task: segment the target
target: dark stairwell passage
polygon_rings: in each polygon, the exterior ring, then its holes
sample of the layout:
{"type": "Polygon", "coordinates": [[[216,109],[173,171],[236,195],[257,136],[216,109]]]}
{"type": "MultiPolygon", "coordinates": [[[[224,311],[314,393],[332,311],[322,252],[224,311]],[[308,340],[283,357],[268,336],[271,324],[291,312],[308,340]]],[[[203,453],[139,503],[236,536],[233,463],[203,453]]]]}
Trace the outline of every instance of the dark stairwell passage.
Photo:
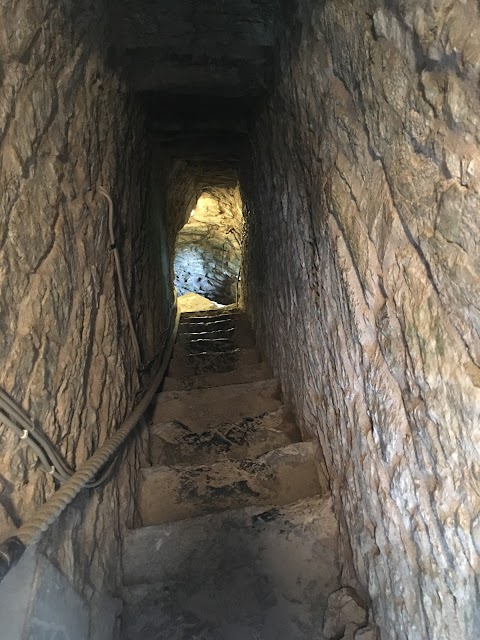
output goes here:
{"type": "Polygon", "coordinates": [[[115,640],[140,637],[173,640],[476,640],[480,626],[479,579],[480,322],[478,241],[480,197],[479,69],[480,11],[477,1],[383,0],[110,0],[65,2],[16,0],[0,5],[0,540],[0,621],[0,640],[115,640]],[[242,203],[243,225],[237,249],[230,233],[220,246],[213,222],[198,245],[201,255],[223,255],[222,280],[211,259],[192,291],[234,306],[182,316],[166,379],[161,374],[175,336],[175,280],[195,284],[176,258],[194,245],[187,224],[202,198],[242,203]],[[123,444],[77,486],[78,473],[96,459],[141,402],[150,406],[123,444]],[[234,282],[240,264],[241,288],[234,282]]]}
{"type": "MultiPolygon", "coordinates": [[[[300,441],[300,434],[281,401],[278,384],[256,350],[246,315],[234,309],[221,312],[199,312],[182,314],[179,337],[162,391],[152,409],[150,432],[150,460],[152,465],[141,470],[138,528],[130,531],[125,540],[122,639],[129,640],[144,638],[181,639],[312,638],[322,626],[328,595],[340,587],[336,538],[337,528],[328,496],[322,496],[315,461],[315,443],[300,441]]],[[[357,606],[355,622],[364,627],[366,612],[357,606]]]]}

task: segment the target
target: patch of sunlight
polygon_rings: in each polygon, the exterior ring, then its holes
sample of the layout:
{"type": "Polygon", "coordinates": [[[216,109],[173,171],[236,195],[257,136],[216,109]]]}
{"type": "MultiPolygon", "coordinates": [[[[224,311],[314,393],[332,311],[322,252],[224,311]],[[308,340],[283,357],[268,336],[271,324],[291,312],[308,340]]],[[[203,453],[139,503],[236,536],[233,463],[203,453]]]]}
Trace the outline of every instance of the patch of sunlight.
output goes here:
{"type": "Polygon", "coordinates": [[[180,312],[204,311],[209,310],[223,308],[223,305],[210,300],[196,293],[190,292],[178,297],[178,304],[180,312]]]}

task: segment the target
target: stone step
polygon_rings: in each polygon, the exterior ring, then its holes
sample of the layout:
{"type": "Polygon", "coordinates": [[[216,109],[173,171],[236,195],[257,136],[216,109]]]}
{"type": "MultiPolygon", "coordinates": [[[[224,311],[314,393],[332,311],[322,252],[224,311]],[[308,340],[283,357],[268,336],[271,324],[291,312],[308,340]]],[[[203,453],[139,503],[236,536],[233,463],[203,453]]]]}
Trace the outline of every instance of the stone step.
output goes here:
{"type": "Polygon", "coordinates": [[[228,351],[213,351],[191,354],[177,345],[168,369],[168,375],[171,377],[181,378],[208,373],[225,373],[245,365],[257,364],[261,361],[261,357],[259,353],[256,349],[232,349],[228,351]]]}
{"type": "Polygon", "coordinates": [[[153,465],[176,465],[180,464],[199,465],[209,464],[222,459],[239,460],[243,458],[253,458],[300,440],[301,436],[295,424],[285,413],[283,407],[274,412],[270,412],[256,417],[249,417],[232,424],[226,424],[198,433],[193,432],[185,425],[177,421],[150,425],[150,460],[153,465]]]}
{"type": "Polygon", "coordinates": [[[321,633],[328,595],[340,587],[340,573],[337,557],[338,528],[332,511],[330,498],[315,496],[281,507],[250,507],[128,532],[125,542],[123,564],[127,586],[121,591],[125,604],[122,628],[124,640],[139,640],[145,638],[160,640],[181,640],[197,638],[204,640],[226,640],[281,639],[310,640],[323,637],[321,633]]]}
{"type": "Polygon", "coordinates": [[[204,325],[214,325],[221,326],[222,324],[241,325],[250,325],[249,317],[244,313],[236,313],[232,314],[212,315],[202,315],[187,317],[181,316],[180,323],[181,326],[188,325],[194,329],[197,327],[204,325]]]}
{"type": "Polygon", "coordinates": [[[236,307],[225,308],[203,311],[194,311],[181,313],[180,322],[200,322],[219,319],[234,319],[240,316],[247,317],[246,313],[242,310],[236,307]]]}
{"type": "Polygon", "coordinates": [[[209,465],[191,466],[159,466],[142,469],[139,499],[140,519],[144,526],[185,519],[242,506],[275,504],[283,505],[296,500],[318,494],[320,489],[315,459],[315,445],[311,442],[299,442],[267,453],[255,459],[222,460],[209,465]]]}
{"type": "Polygon", "coordinates": [[[185,332],[178,335],[177,343],[186,347],[189,345],[194,344],[201,340],[209,340],[224,339],[229,340],[234,347],[241,348],[246,348],[255,346],[255,338],[253,332],[250,327],[238,327],[231,326],[224,328],[214,328],[206,330],[198,330],[194,327],[192,332],[185,332]]]}
{"type": "MultiPolygon", "coordinates": [[[[215,353],[222,352],[222,353],[234,350],[236,348],[232,341],[228,338],[222,337],[211,337],[206,334],[201,334],[208,337],[189,340],[185,340],[177,341],[173,353],[172,358],[174,359],[180,356],[186,356],[195,355],[212,352],[215,353]]],[[[192,334],[182,334],[188,336],[192,334]]]]}
{"type": "Polygon", "coordinates": [[[221,316],[203,316],[184,318],[182,317],[180,321],[180,326],[190,326],[194,332],[200,327],[209,324],[211,329],[216,325],[218,329],[223,325],[228,325],[235,326],[237,323],[242,324],[250,324],[248,317],[244,314],[233,314],[227,315],[225,314],[221,316]]]}
{"type": "Polygon", "coordinates": [[[208,331],[232,329],[243,331],[252,331],[250,322],[247,316],[239,315],[238,317],[221,318],[216,319],[214,318],[203,320],[189,321],[185,321],[179,324],[178,332],[180,336],[184,333],[194,333],[204,331],[208,331]]]}
{"type": "Polygon", "coordinates": [[[207,312],[193,312],[189,314],[181,314],[180,323],[190,323],[190,324],[215,322],[222,321],[229,321],[236,322],[240,320],[248,320],[248,316],[246,313],[237,311],[235,312],[227,312],[214,310],[207,312]]]}
{"type": "Polygon", "coordinates": [[[200,375],[181,378],[166,377],[164,381],[163,391],[198,389],[219,386],[245,383],[264,380],[272,378],[272,371],[266,362],[261,363],[241,366],[231,371],[223,373],[207,373],[200,375]]]}
{"type": "Polygon", "coordinates": [[[185,331],[190,326],[192,331],[196,331],[203,326],[211,329],[215,328],[220,329],[221,327],[250,326],[250,321],[248,317],[245,313],[238,313],[233,315],[213,316],[206,316],[180,319],[179,331],[185,331]]]}
{"type": "MultiPolygon", "coordinates": [[[[211,319],[197,320],[192,319],[191,321],[187,319],[180,322],[178,330],[179,334],[187,332],[192,332],[216,330],[234,328],[238,324],[238,319],[226,318],[228,319],[216,318],[209,318],[211,319]]],[[[240,324],[247,324],[247,320],[244,316],[240,324]]],[[[249,322],[247,326],[250,326],[249,322]]]]}
{"type": "Polygon", "coordinates": [[[253,417],[276,410],[282,405],[279,384],[275,379],[254,382],[194,390],[162,392],[158,395],[152,409],[151,423],[178,421],[189,427],[192,431],[199,432],[213,426],[235,422],[245,417],[253,417]]]}

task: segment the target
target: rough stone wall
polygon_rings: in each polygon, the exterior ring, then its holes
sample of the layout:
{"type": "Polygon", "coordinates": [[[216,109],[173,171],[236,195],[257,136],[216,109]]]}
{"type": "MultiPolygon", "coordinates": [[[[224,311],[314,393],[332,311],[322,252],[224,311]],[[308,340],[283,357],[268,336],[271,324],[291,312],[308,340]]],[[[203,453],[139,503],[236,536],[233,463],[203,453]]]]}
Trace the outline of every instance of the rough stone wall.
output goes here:
{"type": "MultiPolygon", "coordinates": [[[[101,184],[109,190],[115,205],[115,224],[127,290],[145,362],[159,350],[168,309],[168,272],[160,275],[159,240],[154,232],[148,198],[150,158],[144,135],[143,111],[105,62],[109,34],[103,2],[58,3],[21,1],[0,3],[0,57],[2,61],[0,112],[0,325],[3,339],[0,344],[0,386],[22,405],[74,467],[82,464],[126,416],[141,385],[148,382],[148,373],[140,380],[136,370],[131,340],[116,278],[107,227],[107,202],[97,189],[101,184]]],[[[132,470],[137,464],[142,442],[138,438],[117,475],[105,488],[83,493],[52,528],[42,544],[56,566],[89,598],[96,592],[113,589],[118,582],[120,567],[118,560],[121,531],[130,515],[132,470]]],[[[36,458],[10,431],[0,424],[0,539],[12,534],[55,489],[53,480],[40,469],[36,458]]]]}
{"type": "Polygon", "coordinates": [[[196,204],[190,219],[177,236],[174,266],[175,274],[175,284],[179,295],[191,292],[204,296],[221,304],[235,303],[238,275],[241,263],[242,219],[241,201],[238,186],[234,189],[210,188],[201,195],[196,204]]]}
{"type": "MultiPolygon", "coordinates": [[[[301,0],[286,7],[288,27],[280,37],[276,88],[255,123],[241,181],[248,233],[246,257],[246,301],[261,340],[304,429],[319,437],[345,543],[361,584],[369,595],[383,638],[409,640],[476,638],[480,627],[479,576],[480,317],[479,292],[480,125],[479,114],[480,22],[478,2],[339,0],[323,2],[301,0]]],[[[344,580],[352,580],[346,565],[344,580]]]]}

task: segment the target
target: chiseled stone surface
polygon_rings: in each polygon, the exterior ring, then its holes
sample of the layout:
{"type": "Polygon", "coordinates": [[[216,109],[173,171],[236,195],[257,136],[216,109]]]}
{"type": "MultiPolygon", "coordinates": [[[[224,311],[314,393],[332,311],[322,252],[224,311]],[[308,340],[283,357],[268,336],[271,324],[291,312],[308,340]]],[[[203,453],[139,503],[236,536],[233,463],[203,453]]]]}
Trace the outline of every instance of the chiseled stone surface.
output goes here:
{"type": "MultiPolygon", "coordinates": [[[[0,55],[2,62],[0,125],[1,176],[0,181],[0,386],[21,404],[75,467],[81,464],[126,416],[140,387],[124,310],[120,299],[107,229],[107,202],[97,189],[102,184],[110,191],[115,205],[115,224],[126,284],[144,358],[148,360],[158,350],[168,308],[167,285],[159,275],[160,240],[150,227],[148,193],[150,162],[148,146],[144,141],[144,119],[140,107],[105,63],[109,29],[103,2],[82,1],[71,3],[17,1],[0,3],[0,55]]],[[[114,588],[119,578],[119,548],[122,528],[127,520],[135,465],[143,442],[138,438],[116,479],[104,488],[83,493],[55,524],[42,542],[45,553],[87,599],[114,588]]],[[[52,479],[40,469],[36,458],[2,425],[0,429],[0,539],[13,533],[55,489],[52,479]]]]}
{"type": "Polygon", "coordinates": [[[474,640],[480,627],[478,588],[480,539],[479,494],[480,321],[479,286],[480,128],[478,90],[480,23],[478,3],[471,0],[455,3],[408,0],[397,3],[370,0],[323,2],[300,0],[291,6],[288,29],[278,37],[279,74],[274,92],[256,122],[242,182],[247,220],[246,300],[262,345],[302,426],[320,438],[335,500],[335,509],[361,585],[368,590],[383,639],[410,640],[474,640]]]}
{"type": "Polygon", "coordinates": [[[249,383],[224,385],[220,387],[199,388],[190,390],[162,392],[152,405],[152,411],[151,415],[153,423],[168,422],[175,420],[181,422],[197,433],[224,423],[232,423],[241,419],[246,416],[255,416],[279,409],[282,405],[278,383],[273,378],[249,383]]]}
{"type": "Polygon", "coordinates": [[[374,624],[370,623],[365,627],[359,629],[354,632],[354,640],[378,640],[378,629],[374,624]]]}
{"type": "Polygon", "coordinates": [[[364,604],[358,601],[358,596],[352,589],[344,587],[333,593],[329,596],[323,629],[323,633],[325,637],[331,639],[339,637],[342,633],[345,640],[349,636],[353,639],[354,632],[359,628],[365,626],[367,622],[367,612],[365,611],[364,604]]]}

